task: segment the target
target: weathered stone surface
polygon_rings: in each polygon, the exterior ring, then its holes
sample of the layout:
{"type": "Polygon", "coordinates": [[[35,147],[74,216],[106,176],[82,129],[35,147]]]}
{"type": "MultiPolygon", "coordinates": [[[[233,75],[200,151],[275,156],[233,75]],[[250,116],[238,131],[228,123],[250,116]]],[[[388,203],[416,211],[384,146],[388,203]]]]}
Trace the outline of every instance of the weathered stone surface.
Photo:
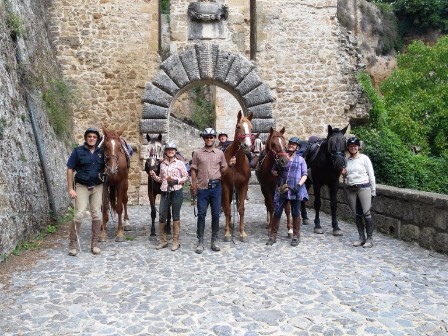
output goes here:
{"type": "Polygon", "coordinates": [[[438,234],[434,236],[434,246],[433,244],[434,250],[435,250],[441,253],[448,254],[448,233],[438,233],[438,234]]]}
{"type": "Polygon", "coordinates": [[[169,109],[165,107],[163,107],[156,105],[147,103],[143,103],[143,108],[142,119],[167,119],[168,117],[169,109]]]}
{"type": "Polygon", "coordinates": [[[252,106],[248,110],[254,113],[254,118],[261,119],[268,119],[273,117],[272,104],[270,103],[265,103],[267,104],[263,104],[252,106]]]}
{"type": "Polygon", "coordinates": [[[215,44],[211,44],[201,43],[199,44],[195,44],[200,74],[201,79],[213,79],[215,76],[214,71],[215,73],[216,62],[218,55],[219,47],[215,44]]]}
{"type": "Polygon", "coordinates": [[[249,61],[240,55],[237,55],[234,60],[230,68],[227,76],[224,82],[228,84],[232,87],[237,87],[240,83],[248,74],[253,68],[254,70],[254,65],[249,61]]]}
{"type": "Polygon", "coordinates": [[[182,87],[186,85],[189,81],[186,71],[180,59],[178,54],[174,54],[161,63],[160,67],[161,67],[178,87],[182,87]]]}
{"type": "Polygon", "coordinates": [[[198,61],[195,48],[193,47],[189,47],[186,51],[181,53],[179,56],[190,82],[198,80],[201,78],[199,70],[198,61]]]}
{"type": "Polygon", "coordinates": [[[253,106],[260,105],[266,103],[272,102],[273,98],[269,88],[266,84],[262,84],[256,88],[243,96],[243,99],[245,103],[249,108],[253,106]]]}
{"type": "Polygon", "coordinates": [[[160,133],[164,134],[168,132],[168,123],[166,119],[142,119],[140,122],[140,129],[142,133],[160,133]]]}
{"type": "Polygon", "coordinates": [[[165,72],[166,71],[160,70],[162,71],[159,71],[156,77],[152,83],[159,88],[172,96],[174,96],[179,90],[180,89],[165,72]]]}
{"type": "Polygon", "coordinates": [[[151,83],[147,83],[145,86],[145,91],[144,91],[142,99],[142,103],[150,103],[156,105],[158,105],[164,107],[169,107],[173,97],[169,94],[157,87],[151,83]]]}
{"type": "Polygon", "coordinates": [[[256,72],[256,71],[252,70],[252,71],[248,73],[238,85],[236,89],[240,94],[244,96],[247,93],[251,91],[262,84],[262,81],[256,72]]]}
{"type": "Polygon", "coordinates": [[[236,56],[230,52],[219,49],[218,53],[215,72],[214,71],[215,77],[213,78],[219,82],[225,83],[225,81],[229,72],[231,66],[236,56]]]}
{"type": "Polygon", "coordinates": [[[253,119],[252,122],[252,132],[255,133],[259,132],[264,133],[269,133],[270,127],[274,127],[275,129],[275,119],[253,119]]]}

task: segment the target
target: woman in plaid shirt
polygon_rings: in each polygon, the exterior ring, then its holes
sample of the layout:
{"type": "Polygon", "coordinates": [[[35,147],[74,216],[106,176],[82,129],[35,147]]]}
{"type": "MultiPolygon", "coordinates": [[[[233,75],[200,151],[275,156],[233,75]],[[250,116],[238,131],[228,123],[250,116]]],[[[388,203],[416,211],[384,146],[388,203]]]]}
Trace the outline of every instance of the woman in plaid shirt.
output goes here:
{"type": "Polygon", "coordinates": [[[156,249],[166,248],[168,246],[167,237],[165,230],[165,224],[170,204],[172,205],[173,233],[173,237],[171,250],[174,251],[180,247],[179,239],[180,227],[180,211],[183,201],[183,193],[182,189],[183,185],[189,178],[184,162],[176,158],[177,145],[172,142],[166,145],[164,151],[164,159],[160,164],[160,174],[158,177],[154,171],[150,171],[151,177],[157,182],[161,183],[161,196],[159,208],[159,216],[160,242],[156,249]]]}
{"type": "Polygon", "coordinates": [[[294,136],[289,140],[287,148],[289,159],[287,166],[281,170],[275,164],[271,172],[276,176],[278,176],[277,185],[278,186],[275,192],[274,199],[275,208],[271,228],[271,233],[266,245],[273,245],[276,241],[277,233],[282,213],[287,202],[290,202],[293,222],[293,237],[291,242],[291,246],[298,246],[300,238],[300,228],[301,224],[300,211],[300,202],[304,199],[308,198],[306,187],[303,186],[307,178],[307,166],[305,160],[296,152],[300,145],[300,139],[294,136]]]}

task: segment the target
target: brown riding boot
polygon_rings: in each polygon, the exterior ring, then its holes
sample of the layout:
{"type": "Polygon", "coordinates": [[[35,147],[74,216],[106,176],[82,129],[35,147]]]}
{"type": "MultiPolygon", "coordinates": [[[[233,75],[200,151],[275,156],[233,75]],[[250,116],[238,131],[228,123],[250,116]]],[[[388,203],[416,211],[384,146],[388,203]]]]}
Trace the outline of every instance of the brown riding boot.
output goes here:
{"type": "Polygon", "coordinates": [[[299,245],[300,240],[300,236],[301,220],[300,215],[299,217],[293,218],[293,238],[291,242],[291,246],[295,247],[299,245]]]}
{"type": "Polygon", "coordinates": [[[77,223],[73,222],[72,221],[71,226],[69,238],[69,252],[68,252],[70,256],[76,256],[78,253],[77,246],[78,238],[80,234],[80,232],[81,222],[77,223]]]}
{"type": "Polygon", "coordinates": [[[180,222],[178,219],[177,221],[173,221],[173,237],[171,251],[173,251],[177,250],[180,246],[179,240],[180,228],[180,222]]]}
{"type": "Polygon", "coordinates": [[[277,218],[273,217],[272,219],[271,228],[271,232],[268,240],[266,243],[266,245],[272,245],[276,242],[277,234],[280,223],[281,218],[277,218]]]}
{"type": "Polygon", "coordinates": [[[159,224],[160,236],[160,240],[159,244],[156,248],[157,250],[168,247],[167,238],[167,236],[165,230],[165,223],[160,222],[159,224]]]}
{"type": "Polygon", "coordinates": [[[91,248],[91,252],[95,255],[97,255],[101,253],[101,251],[97,245],[98,243],[98,239],[101,227],[102,221],[100,220],[94,220],[96,221],[92,221],[92,231],[91,248]]]}

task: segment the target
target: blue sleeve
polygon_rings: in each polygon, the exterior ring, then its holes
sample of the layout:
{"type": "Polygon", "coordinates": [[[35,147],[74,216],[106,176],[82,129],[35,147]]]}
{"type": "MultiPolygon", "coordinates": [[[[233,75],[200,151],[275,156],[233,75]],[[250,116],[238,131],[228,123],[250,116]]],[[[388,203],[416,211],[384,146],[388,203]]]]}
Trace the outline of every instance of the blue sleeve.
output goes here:
{"type": "Polygon", "coordinates": [[[67,168],[74,169],[76,168],[78,160],[77,150],[75,149],[74,149],[71,154],[67,162],[67,168]]]}

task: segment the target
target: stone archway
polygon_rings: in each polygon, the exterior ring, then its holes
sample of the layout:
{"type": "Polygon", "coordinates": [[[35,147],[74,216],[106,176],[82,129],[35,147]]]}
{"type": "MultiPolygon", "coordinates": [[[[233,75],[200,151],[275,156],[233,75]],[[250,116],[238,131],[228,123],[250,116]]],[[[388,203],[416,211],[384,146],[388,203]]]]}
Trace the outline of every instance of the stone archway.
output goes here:
{"type": "Polygon", "coordinates": [[[233,54],[224,50],[220,49],[218,45],[201,43],[189,47],[183,52],[172,55],[160,64],[160,70],[153,81],[146,83],[142,99],[143,107],[142,118],[140,122],[140,133],[159,134],[157,133],[168,134],[170,108],[176,97],[198,83],[211,84],[221,87],[231,93],[238,101],[242,107],[245,114],[251,111],[255,114],[252,121],[253,127],[253,132],[259,132],[266,137],[270,127],[275,125],[272,113],[272,104],[273,98],[268,86],[260,79],[255,70],[255,66],[240,54],[233,54]]]}

